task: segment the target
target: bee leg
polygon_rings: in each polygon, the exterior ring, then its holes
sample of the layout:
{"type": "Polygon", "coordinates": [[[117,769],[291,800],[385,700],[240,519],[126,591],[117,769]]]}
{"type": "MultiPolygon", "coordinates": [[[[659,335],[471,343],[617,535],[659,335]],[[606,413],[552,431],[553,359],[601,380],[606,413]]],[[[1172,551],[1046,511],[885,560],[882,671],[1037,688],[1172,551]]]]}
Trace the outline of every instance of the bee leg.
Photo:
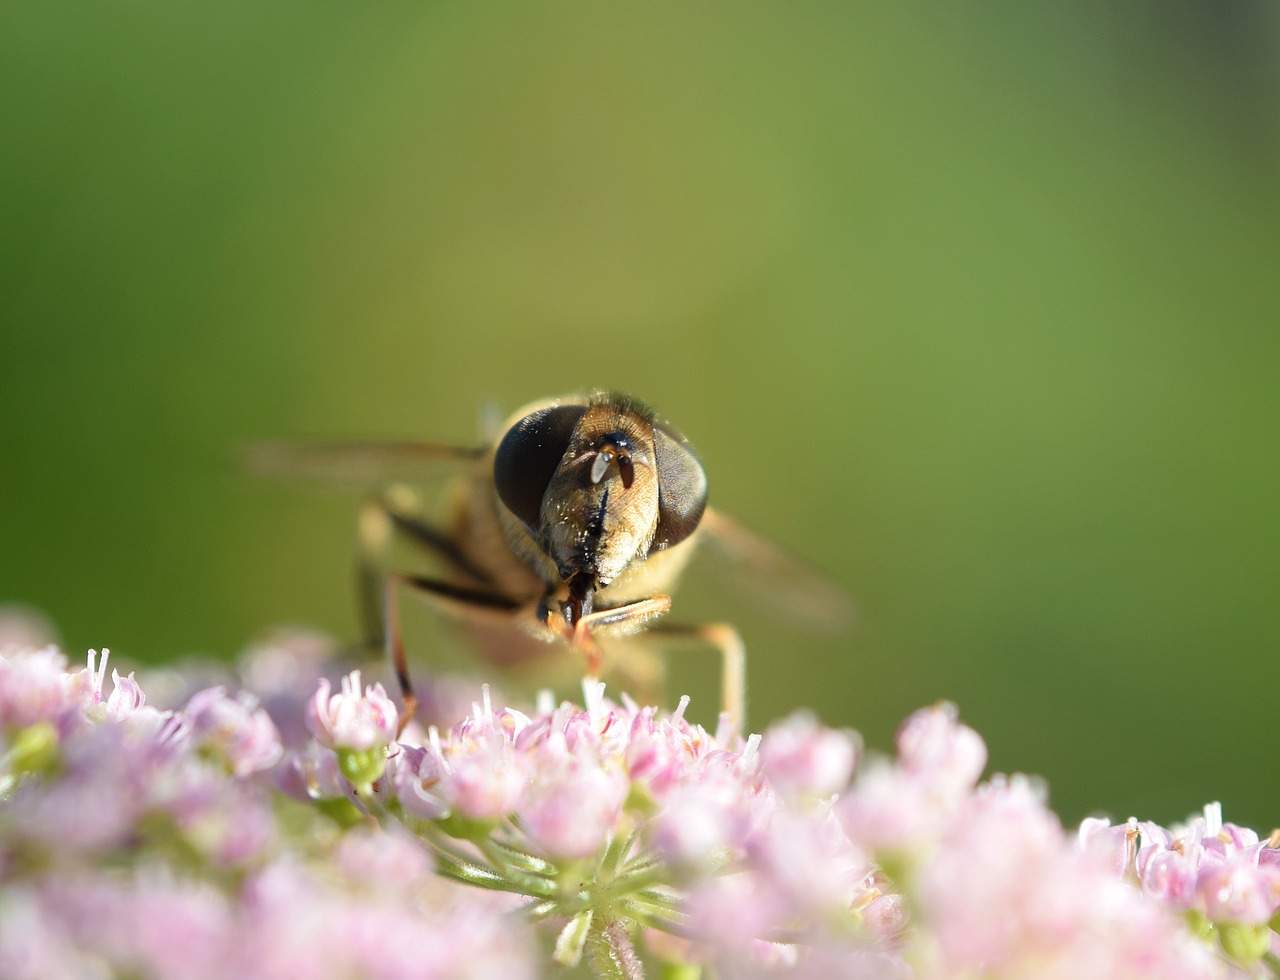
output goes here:
{"type": "Polygon", "coordinates": [[[365,650],[379,650],[385,647],[383,596],[385,590],[388,556],[395,540],[403,540],[442,559],[451,569],[482,585],[490,584],[487,576],[469,563],[451,539],[424,520],[417,494],[405,485],[394,485],[384,490],[370,494],[362,501],[357,522],[357,569],[358,611],[365,650]]]}
{"type": "Polygon", "coordinates": [[[726,623],[691,624],[658,623],[650,631],[662,638],[685,640],[708,645],[716,649],[721,655],[721,709],[728,717],[736,732],[744,732],[746,704],[746,663],[745,646],[736,628],[726,623]]]}
{"type": "Polygon", "coordinates": [[[397,739],[417,713],[418,699],[413,689],[407,666],[395,594],[395,580],[389,576],[385,585],[385,615],[380,627],[385,629],[386,643],[401,694],[402,708],[397,733],[397,739]]]}
{"type": "Polygon", "coordinates": [[[522,607],[518,601],[488,591],[471,589],[428,578],[399,573],[389,573],[386,578],[384,597],[386,646],[401,693],[403,705],[398,734],[402,732],[416,713],[418,702],[408,671],[396,599],[396,587],[403,586],[430,600],[446,605],[460,606],[472,610],[484,610],[508,613],[522,607]]]}
{"type": "Polygon", "coordinates": [[[597,678],[601,672],[602,656],[593,634],[594,629],[602,626],[625,625],[637,626],[649,619],[668,612],[671,606],[671,598],[666,595],[659,595],[614,608],[595,611],[579,619],[575,624],[570,635],[570,643],[586,655],[588,677],[597,678]]]}

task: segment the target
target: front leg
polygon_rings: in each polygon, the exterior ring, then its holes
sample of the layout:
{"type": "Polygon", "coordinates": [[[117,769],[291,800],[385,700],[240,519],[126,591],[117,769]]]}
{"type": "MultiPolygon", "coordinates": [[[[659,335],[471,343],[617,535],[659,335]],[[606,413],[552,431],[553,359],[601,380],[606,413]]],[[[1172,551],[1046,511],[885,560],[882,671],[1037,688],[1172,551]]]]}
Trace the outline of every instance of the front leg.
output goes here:
{"type": "Polygon", "coordinates": [[[746,656],[744,644],[736,628],[727,623],[677,624],[663,622],[654,628],[653,635],[657,638],[673,641],[683,641],[693,645],[709,647],[719,654],[721,661],[721,711],[729,717],[735,731],[741,733],[745,731],[747,693],[746,656]]]}
{"type": "Polygon", "coordinates": [[[581,651],[586,659],[588,677],[599,678],[602,667],[602,655],[594,634],[600,628],[620,627],[622,632],[633,632],[646,622],[669,611],[671,606],[671,596],[658,595],[616,607],[592,611],[579,617],[562,617],[553,615],[551,597],[545,597],[539,604],[539,615],[543,622],[574,648],[581,651]]]}

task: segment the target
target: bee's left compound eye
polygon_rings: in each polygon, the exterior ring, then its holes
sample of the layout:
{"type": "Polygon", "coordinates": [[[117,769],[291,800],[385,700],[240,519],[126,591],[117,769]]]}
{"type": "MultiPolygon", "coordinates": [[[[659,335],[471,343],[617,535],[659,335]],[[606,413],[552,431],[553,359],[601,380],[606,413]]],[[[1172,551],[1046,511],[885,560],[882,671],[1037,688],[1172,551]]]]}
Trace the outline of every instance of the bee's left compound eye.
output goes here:
{"type": "Polygon", "coordinates": [[[567,450],[576,428],[587,409],[584,405],[562,405],[540,410],[523,418],[508,431],[498,446],[494,457],[494,484],[501,502],[532,531],[539,523],[543,499],[549,484],[567,450]]]}

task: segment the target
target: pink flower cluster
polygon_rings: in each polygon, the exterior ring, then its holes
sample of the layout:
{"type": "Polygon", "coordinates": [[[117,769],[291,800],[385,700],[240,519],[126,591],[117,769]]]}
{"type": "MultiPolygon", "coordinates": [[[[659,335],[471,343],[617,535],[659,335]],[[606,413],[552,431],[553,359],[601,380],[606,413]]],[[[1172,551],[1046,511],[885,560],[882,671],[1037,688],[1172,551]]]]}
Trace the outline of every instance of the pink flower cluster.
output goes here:
{"type": "Polygon", "coordinates": [[[1249,963],[1280,953],[1280,942],[1271,926],[1280,924],[1280,830],[1263,840],[1253,830],[1223,822],[1220,804],[1206,806],[1203,817],[1194,818],[1185,826],[1167,829],[1150,822],[1131,821],[1114,827],[1106,819],[1087,819],[1078,831],[1081,849],[1110,868],[1117,877],[1138,882],[1144,894],[1162,905],[1184,914],[1196,930],[1216,933],[1223,948],[1236,962],[1249,963]]]}
{"type": "MultiPolygon", "coordinates": [[[[106,656],[72,672],[56,650],[0,650],[0,976],[101,975],[291,977],[526,977],[580,962],[599,976],[637,978],[655,964],[692,977],[705,967],[717,977],[1280,977],[1280,841],[1222,821],[1216,806],[1183,828],[1090,820],[1070,835],[1045,804],[1042,787],[1027,776],[982,778],[987,748],[947,704],[916,711],[899,729],[894,757],[866,756],[858,738],[799,713],[745,739],[723,722],[714,734],[685,719],[686,699],[671,713],[605,698],[602,684],[586,682],[583,706],[544,699],[530,712],[492,706],[489,691],[449,730],[405,726],[383,688],[351,673],[335,688],[309,660],[307,687],[273,686],[261,694],[288,727],[304,719],[311,736],[285,739],[254,695],[205,687],[172,712],[151,708],[131,674],[105,691],[106,656]]],[[[246,677],[280,676],[287,655],[271,649],[271,669],[246,664],[246,677]]]]}
{"type": "Polygon", "coordinates": [[[176,712],[150,707],[135,679],[112,672],[112,691],[104,692],[107,657],[90,654],[88,668],[70,672],[58,650],[0,650],[0,975],[10,980],[115,976],[217,978],[407,978],[533,977],[534,963],[528,934],[508,924],[509,898],[467,891],[434,875],[430,848],[410,835],[363,825],[338,835],[331,821],[314,812],[281,813],[284,799],[274,784],[283,755],[276,727],[251,695],[212,688],[197,692],[176,712]]]}

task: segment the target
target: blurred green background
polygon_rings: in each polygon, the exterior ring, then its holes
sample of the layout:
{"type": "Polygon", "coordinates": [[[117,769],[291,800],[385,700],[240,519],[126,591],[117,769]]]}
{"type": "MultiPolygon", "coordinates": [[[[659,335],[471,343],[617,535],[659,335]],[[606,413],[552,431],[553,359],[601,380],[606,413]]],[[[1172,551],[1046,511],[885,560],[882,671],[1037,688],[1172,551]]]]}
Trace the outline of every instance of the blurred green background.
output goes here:
{"type": "MultiPolygon", "coordinates": [[[[681,615],[739,622],[750,645],[753,728],[801,704],[885,747],[907,711],[945,696],[988,738],[993,769],[1043,773],[1066,821],[1096,810],[1168,821],[1221,797],[1228,817],[1266,829],[1280,823],[1280,786],[1275,777],[1280,501],[1280,17],[1273,3],[998,4],[482,4],[131,0],[5,0],[0,12],[0,598],[37,605],[57,622],[70,651],[105,645],[138,661],[235,652],[254,634],[279,623],[308,623],[350,638],[353,498],[311,487],[250,481],[235,470],[236,448],[261,438],[376,435],[473,441],[483,410],[599,385],[634,391],[686,431],[705,459],[715,503],[810,558],[855,596],[860,616],[846,637],[825,640],[764,616],[704,574],[676,597],[681,615]]],[[[693,657],[675,670],[708,720],[715,676],[693,657]]],[[[409,627],[430,637],[425,611],[409,627]]]]}

